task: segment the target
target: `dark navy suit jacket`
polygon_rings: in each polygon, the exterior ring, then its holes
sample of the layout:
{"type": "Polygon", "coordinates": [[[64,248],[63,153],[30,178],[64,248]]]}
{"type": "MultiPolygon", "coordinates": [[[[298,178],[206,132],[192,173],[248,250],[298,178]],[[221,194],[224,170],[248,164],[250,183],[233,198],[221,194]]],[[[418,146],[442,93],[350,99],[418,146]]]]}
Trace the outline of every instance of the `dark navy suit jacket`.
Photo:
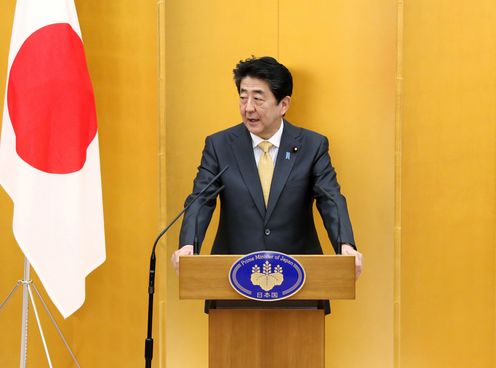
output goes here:
{"type": "MultiPolygon", "coordinates": [[[[341,243],[355,244],[345,199],[342,195],[328,151],[329,146],[327,138],[317,133],[293,125],[285,121],[275,166],[267,208],[265,206],[250,134],[244,125],[240,124],[207,137],[198,173],[194,181],[193,193],[186,199],[187,204],[223,167],[230,167],[206,193],[212,193],[222,185],[226,186],[220,195],[220,222],[212,249],[212,254],[244,254],[255,251],[266,250],[278,251],[289,254],[321,254],[322,252],[314,223],[312,208],[314,200],[321,215],[335,252],[339,255],[341,243]],[[331,201],[317,187],[323,188],[334,197],[336,204],[331,201]]],[[[203,199],[199,199],[191,206],[184,218],[180,235],[180,245],[193,244],[195,232],[195,219],[198,215],[198,236],[201,244],[215,207],[216,200],[204,205],[197,214],[203,199]]]]}

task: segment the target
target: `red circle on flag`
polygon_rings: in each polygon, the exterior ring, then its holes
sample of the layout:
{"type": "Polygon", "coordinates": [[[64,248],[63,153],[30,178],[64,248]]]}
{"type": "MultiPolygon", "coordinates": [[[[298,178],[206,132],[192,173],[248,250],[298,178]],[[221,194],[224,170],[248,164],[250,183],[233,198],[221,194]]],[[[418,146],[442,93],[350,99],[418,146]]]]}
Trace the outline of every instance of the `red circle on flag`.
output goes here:
{"type": "Polygon", "coordinates": [[[81,39],[69,24],[61,23],[46,26],[32,33],[25,41],[18,52],[12,64],[9,77],[7,95],[8,110],[16,138],[16,152],[28,164],[42,171],[49,173],[64,174],[78,171],[85,165],[87,148],[97,133],[96,113],[93,91],[88,71],[81,39]]]}

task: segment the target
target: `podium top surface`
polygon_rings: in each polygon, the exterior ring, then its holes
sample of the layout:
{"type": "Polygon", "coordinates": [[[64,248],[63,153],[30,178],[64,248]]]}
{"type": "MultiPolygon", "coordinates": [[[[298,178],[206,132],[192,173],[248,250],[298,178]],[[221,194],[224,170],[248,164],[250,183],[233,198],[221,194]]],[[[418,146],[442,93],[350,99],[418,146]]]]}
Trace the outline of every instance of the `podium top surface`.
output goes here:
{"type": "MultiPolygon", "coordinates": [[[[206,299],[229,300],[245,300],[246,298],[235,291],[231,286],[229,280],[229,271],[234,262],[244,255],[194,255],[194,256],[180,256],[179,289],[179,299],[206,299]]],[[[299,261],[305,270],[306,280],[302,290],[287,299],[298,300],[350,299],[355,299],[355,264],[354,257],[348,256],[320,255],[290,255],[299,261]]]]}

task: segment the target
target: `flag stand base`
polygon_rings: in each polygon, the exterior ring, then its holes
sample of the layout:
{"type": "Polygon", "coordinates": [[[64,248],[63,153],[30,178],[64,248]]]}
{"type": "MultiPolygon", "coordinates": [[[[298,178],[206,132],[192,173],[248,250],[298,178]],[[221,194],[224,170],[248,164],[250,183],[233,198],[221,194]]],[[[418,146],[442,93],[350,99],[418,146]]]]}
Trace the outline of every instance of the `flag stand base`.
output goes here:
{"type": "Polygon", "coordinates": [[[26,257],[24,259],[24,270],[23,279],[18,281],[15,286],[4,301],[0,305],[0,311],[8,302],[20,286],[22,286],[23,295],[22,310],[21,342],[20,357],[20,368],[26,368],[28,341],[28,326],[29,300],[31,302],[35,316],[49,366],[52,367],[52,365],[48,349],[37,310],[32,291],[34,289],[52,323],[55,327],[59,335],[70,354],[77,367],[81,368],[74,354],[68,344],[63,334],[55,320],[43,298],[39,292],[36,286],[30,278],[30,264],[26,257]]]}

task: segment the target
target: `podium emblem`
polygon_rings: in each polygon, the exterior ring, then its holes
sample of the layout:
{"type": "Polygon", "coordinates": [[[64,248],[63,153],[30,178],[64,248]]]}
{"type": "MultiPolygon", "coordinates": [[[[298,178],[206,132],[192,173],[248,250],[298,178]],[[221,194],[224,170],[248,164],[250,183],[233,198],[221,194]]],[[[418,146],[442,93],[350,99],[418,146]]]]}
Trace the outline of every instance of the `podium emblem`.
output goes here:
{"type": "Polygon", "coordinates": [[[290,256],[283,253],[270,251],[263,251],[248,254],[236,261],[232,266],[229,273],[229,281],[236,292],[250,299],[261,301],[275,301],[285,299],[293,295],[299,291],[304,284],[305,278],[305,273],[303,268],[297,260],[290,256]]]}

